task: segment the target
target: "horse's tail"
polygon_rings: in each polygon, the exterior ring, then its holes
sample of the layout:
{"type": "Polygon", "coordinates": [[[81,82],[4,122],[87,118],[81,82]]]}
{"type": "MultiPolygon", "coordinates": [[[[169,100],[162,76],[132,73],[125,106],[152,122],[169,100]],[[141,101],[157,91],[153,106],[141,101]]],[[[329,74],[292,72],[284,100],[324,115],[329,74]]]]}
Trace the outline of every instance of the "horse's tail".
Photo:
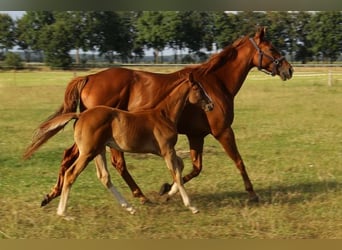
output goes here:
{"type": "Polygon", "coordinates": [[[24,158],[26,159],[32,155],[34,151],[36,151],[39,147],[56,134],[65,126],[58,126],[52,130],[44,130],[44,125],[49,124],[50,121],[64,113],[76,112],[80,101],[80,94],[88,79],[87,77],[76,77],[70,82],[66,88],[64,97],[64,101],[60,108],[53,114],[44,121],[36,130],[33,137],[30,145],[27,149],[24,154],[24,158]]]}
{"type": "Polygon", "coordinates": [[[80,94],[83,88],[87,82],[89,77],[85,76],[80,76],[82,77],[77,77],[72,80],[68,85],[66,88],[64,96],[64,102],[61,106],[54,114],[47,118],[47,119],[44,123],[48,121],[61,114],[65,113],[76,112],[80,101],[80,94]]]}
{"type": "Polygon", "coordinates": [[[38,150],[39,147],[49,140],[52,136],[56,134],[67,125],[67,123],[73,119],[78,119],[79,116],[80,115],[74,112],[73,113],[69,113],[61,114],[42,123],[38,128],[33,136],[32,142],[31,143],[27,148],[24,153],[23,156],[24,159],[27,159],[32,156],[33,153],[38,150]]]}

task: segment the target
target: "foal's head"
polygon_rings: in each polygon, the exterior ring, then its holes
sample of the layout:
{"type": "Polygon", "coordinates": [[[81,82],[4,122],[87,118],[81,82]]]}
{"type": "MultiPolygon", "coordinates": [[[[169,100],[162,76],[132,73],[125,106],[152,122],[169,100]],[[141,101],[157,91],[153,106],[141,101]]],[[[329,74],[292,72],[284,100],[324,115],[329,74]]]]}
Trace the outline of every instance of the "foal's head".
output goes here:
{"type": "Polygon", "coordinates": [[[205,111],[211,111],[214,107],[214,105],[211,99],[200,83],[200,82],[194,80],[192,73],[190,73],[188,77],[189,83],[191,87],[190,90],[188,100],[189,103],[194,104],[199,106],[205,111]]]}

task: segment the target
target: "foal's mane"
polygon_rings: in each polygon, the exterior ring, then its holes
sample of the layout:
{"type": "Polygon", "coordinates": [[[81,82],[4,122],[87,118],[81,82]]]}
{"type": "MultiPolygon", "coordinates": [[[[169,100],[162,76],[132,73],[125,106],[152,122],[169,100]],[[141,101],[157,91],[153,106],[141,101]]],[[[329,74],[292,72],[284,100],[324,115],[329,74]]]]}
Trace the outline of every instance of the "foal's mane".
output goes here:
{"type": "Polygon", "coordinates": [[[236,41],[231,44],[227,46],[220,52],[212,56],[205,62],[201,64],[196,67],[199,73],[204,74],[210,73],[211,72],[217,69],[229,61],[235,59],[237,55],[237,47],[246,41],[249,37],[250,36],[246,36],[236,40],[236,41]]]}

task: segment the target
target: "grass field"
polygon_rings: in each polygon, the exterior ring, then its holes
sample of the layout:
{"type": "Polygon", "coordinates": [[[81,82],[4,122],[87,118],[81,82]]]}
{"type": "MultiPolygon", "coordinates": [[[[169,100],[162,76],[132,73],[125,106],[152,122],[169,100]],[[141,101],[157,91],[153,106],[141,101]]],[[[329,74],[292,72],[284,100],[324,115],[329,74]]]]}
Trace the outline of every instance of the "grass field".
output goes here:
{"type": "MultiPolygon", "coordinates": [[[[189,195],[201,212],[193,216],[183,205],[179,195],[166,202],[157,193],[161,184],[171,179],[162,159],[151,155],[126,154],[126,159],[130,172],[153,204],[142,205],[132,197],[129,189],[113,168],[110,169],[113,182],[134,206],[138,212],[133,216],[124,211],[97,179],[93,163],[84,171],[72,188],[68,206],[68,214],[76,218],[71,222],[56,216],[58,198],[42,209],[40,203],[44,195],[49,192],[56,180],[63,150],[72,144],[72,125],[45,144],[29,161],[20,160],[23,151],[30,141],[33,131],[39,123],[53,113],[62,102],[65,87],[75,74],[74,72],[0,72],[0,239],[197,239],[342,239],[342,68],[296,68],[294,78],[284,84],[278,77],[274,78],[253,70],[236,98],[234,127],[238,146],[246,164],[250,177],[261,200],[258,205],[248,204],[242,181],[233,163],[226,155],[213,137],[206,137],[204,151],[204,168],[200,176],[186,184],[189,195]],[[332,72],[331,86],[328,86],[328,71],[332,72]]],[[[185,172],[189,172],[188,146],[184,136],[180,136],[177,148],[185,163],[185,172]]],[[[150,68],[162,72],[176,70],[174,68],[150,68]]],[[[77,72],[78,76],[90,72],[77,72]]]]}

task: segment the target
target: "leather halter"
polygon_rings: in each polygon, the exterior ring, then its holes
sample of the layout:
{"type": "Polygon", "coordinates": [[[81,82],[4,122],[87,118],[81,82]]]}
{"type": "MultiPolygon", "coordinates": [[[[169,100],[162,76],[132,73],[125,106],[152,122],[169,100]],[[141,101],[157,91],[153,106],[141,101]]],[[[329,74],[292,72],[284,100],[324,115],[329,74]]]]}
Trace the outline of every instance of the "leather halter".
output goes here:
{"type": "Polygon", "coordinates": [[[276,59],[272,56],[265,53],[260,49],[256,43],[253,38],[249,38],[249,39],[257,51],[258,51],[259,55],[259,60],[258,70],[270,75],[275,76],[276,74],[277,67],[279,66],[281,61],[285,59],[284,55],[276,59]],[[269,58],[272,61],[273,65],[272,72],[270,72],[262,68],[262,62],[263,56],[265,56],[269,58]]]}

